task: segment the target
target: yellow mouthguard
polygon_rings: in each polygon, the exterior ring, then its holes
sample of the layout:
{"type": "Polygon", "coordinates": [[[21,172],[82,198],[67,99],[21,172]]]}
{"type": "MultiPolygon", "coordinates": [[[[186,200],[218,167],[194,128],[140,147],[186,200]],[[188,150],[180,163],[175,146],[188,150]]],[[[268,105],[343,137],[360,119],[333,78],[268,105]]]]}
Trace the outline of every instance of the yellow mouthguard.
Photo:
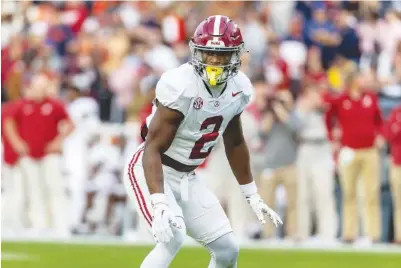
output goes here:
{"type": "Polygon", "coordinates": [[[220,76],[222,74],[223,70],[223,68],[219,67],[207,66],[206,69],[206,71],[208,75],[210,85],[215,86],[217,83],[217,81],[216,81],[219,75],[220,76]]]}

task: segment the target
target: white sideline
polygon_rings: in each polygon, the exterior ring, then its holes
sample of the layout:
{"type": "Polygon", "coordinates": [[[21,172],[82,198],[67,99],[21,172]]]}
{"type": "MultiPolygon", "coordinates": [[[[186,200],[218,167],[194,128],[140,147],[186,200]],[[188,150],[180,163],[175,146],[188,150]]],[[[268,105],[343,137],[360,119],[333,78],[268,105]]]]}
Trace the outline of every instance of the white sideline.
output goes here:
{"type": "Polygon", "coordinates": [[[24,253],[16,252],[1,252],[1,260],[4,261],[14,261],[37,260],[38,258],[39,257],[29,255],[24,253]]]}
{"type": "MultiPolygon", "coordinates": [[[[287,241],[275,240],[273,241],[247,241],[240,244],[241,249],[252,249],[259,250],[263,249],[272,250],[295,251],[316,252],[320,252],[369,253],[392,254],[397,253],[401,254],[401,246],[389,244],[376,244],[369,246],[365,246],[347,245],[339,243],[328,246],[324,246],[316,244],[285,242],[287,241]]],[[[31,243],[55,243],[66,244],[89,245],[112,246],[146,246],[153,245],[153,242],[135,241],[127,241],[120,238],[92,236],[84,236],[82,237],[74,237],[66,239],[48,238],[34,238],[2,237],[2,242],[31,243]]],[[[184,246],[187,247],[201,247],[190,238],[185,241],[184,246]]]]}

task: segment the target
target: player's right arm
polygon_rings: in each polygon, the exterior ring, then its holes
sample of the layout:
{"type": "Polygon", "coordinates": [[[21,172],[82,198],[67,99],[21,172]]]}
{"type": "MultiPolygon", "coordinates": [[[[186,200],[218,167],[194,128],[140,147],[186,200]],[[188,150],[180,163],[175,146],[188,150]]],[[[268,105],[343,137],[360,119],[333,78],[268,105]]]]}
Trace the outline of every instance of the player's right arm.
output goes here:
{"type": "Polygon", "coordinates": [[[152,231],[157,242],[168,243],[173,236],[173,230],[171,227],[181,228],[180,224],[176,221],[175,216],[170,210],[167,197],[164,193],[164,182],[161,157],[168,150],[174,139],[180,125],[188,111],[190,100],[184,96],[185,87],[181,84],[182,80],[175,76],[178,69],[163,74],[156,87],[155,101],[156,109],[148,127],[142,161],[146,181],[150,194],[150,199],[153,210],[152,231]]]}
{"type": "Polygon", "coordinates": [[[157,108],[148,126],[148,132],[146,136],[145,146],[142,161],[147,184],[151,195],[160,193],[164,193],[163,180],[163,176],[161,158],[162,154],[167,151],[173,141],[177,131],[188,110],[190,103],[190,98],[184,97],[185,87],[182,82],[179,69],[174,69],[163,74],[156,86],[154,104],[157,108]]]}
{"type": "Polygon", "coordinates": [[[160,193],[164,193],[162,165],[161,160],[161,156],[170,146],[174,138],[178,128],[184,117],[184,115],[178,111],[169,108],[158,103],[156,112],[151,121],[146,138],[143,157],[143,164],[146,181],[149,189],[150,194],[160,193]]]}
{"type": "Polygon", "coordinates": [[[179,126],[184,117],[184,115],[178,111],[167,107],[161,104],[156,99],[157,105],[157,109],[151,121],[146,138],[144,150],[144,154],[142,159],[146,181],[150,194],[151,205],[153,209],[152,232],[157,242],[168,243],[174,235],[171,225],[177,228],[182,228],[180,224],[176,221],[174,214],[170,211],[167,198],[164,192],[164,182],[161,158],[162,154],[169,148],[175,136],[179,126]]]}

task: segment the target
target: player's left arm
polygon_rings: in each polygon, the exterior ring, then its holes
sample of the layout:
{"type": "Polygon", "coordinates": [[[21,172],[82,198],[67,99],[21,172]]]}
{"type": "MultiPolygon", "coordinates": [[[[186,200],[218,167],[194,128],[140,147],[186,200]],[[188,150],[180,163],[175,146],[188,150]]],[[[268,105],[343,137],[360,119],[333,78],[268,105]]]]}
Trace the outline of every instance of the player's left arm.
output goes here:
{"type": "Polygon", "coordinates": [[[242,126],[240,118],[240,114],[238,114],[230,121],[223,135],[224,142],[226,155],[233,172],[237,180],[240,185],[245,185],[253,182],[253,178],[251,173],[249,151],[243,135],[242,126]]]}
{"type": "Polygon", "coordinates": [[[250,157],[248,148],[243,135],[242,126],[240,117],[240,113],[230,121],[223,135],[226,155],[232,170],[240,186],[242,192],[258,218],[264,225],[265,222],[264,215],[268,215],[275,225],[282,224],[280,217],[271,209],[267,206],[257,192],[257,186],[253,179],[250,166],[250,157]]]}

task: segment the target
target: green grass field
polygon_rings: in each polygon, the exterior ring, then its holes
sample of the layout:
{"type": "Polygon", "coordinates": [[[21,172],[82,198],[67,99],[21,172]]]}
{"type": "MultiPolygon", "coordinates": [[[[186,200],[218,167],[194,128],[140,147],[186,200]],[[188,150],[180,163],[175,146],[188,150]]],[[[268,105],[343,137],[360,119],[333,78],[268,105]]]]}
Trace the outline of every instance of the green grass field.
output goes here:
{"type": "MultiPolygon", "coordinates": [[[[145,247],[122,245],[109,245],[105,246],[99,245],[71,244],[4,242],[2,246],[2,259],[1,264],[3,268],[82,268],[86,267],[103,268],[119,267],[118,268],[130,267],[134,268],[139,267],[141,261],[151,248],[145,247]]],[[[379,253],[331,252],[296,251],[292,250],[257,250],[241,249],[238,268],[262,268],[266,267],[283,268],[377,268],[401,268],[401,253],[387,254],[379,253]]],[[[170,267],[175,268],[204,268],[208,266],[209,258],[207,251],[202,248],[183,248],[170,267]]]]}

